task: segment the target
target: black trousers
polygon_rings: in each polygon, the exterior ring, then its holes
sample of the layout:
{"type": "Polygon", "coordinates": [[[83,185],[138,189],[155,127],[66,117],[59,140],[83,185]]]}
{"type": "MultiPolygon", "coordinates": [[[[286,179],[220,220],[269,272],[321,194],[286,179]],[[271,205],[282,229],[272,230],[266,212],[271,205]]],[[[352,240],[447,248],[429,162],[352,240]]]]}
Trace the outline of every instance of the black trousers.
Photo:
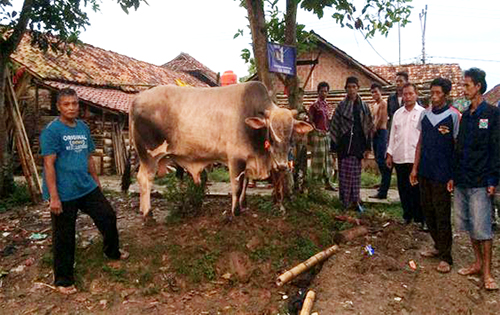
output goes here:
{"type": "Polygon", "coordinates": [[[451,208],[451,196],[447,189],[446,183],[441,183],[420,177],[419,179],[422,207],[431,236],[439,253],[439,257],[441,260],[451,264],[453,263],[451,254],[452,246],[451,208]]]}
{"type": "Polygon", "coordinates": [[[403,217],[406,222],[411,222],[412,220],[415,222],[420,223],[425,221],[424,216],[421,209],[419,185],[413,186],[410,183],[409,178],[413,165],[413,163],[398,164],[394,164],[396,170],[397,176],[398,190],[403,210],[403,217]]]}
{"type": "Polygon", "coordinates": [[[75,227],[78,210],[82,211],[91,217],[103,237],[103,248],[105,255],[112,259],[119,259],[120,255],[116,215],[112,207],[99,188],[96,189],[84,196],[74,200],[62,202],[62,213],[55,215],[51,212],[52,229],[54,281],[56,286],[70,286],[74,284],[75,237],[75,227]]]}

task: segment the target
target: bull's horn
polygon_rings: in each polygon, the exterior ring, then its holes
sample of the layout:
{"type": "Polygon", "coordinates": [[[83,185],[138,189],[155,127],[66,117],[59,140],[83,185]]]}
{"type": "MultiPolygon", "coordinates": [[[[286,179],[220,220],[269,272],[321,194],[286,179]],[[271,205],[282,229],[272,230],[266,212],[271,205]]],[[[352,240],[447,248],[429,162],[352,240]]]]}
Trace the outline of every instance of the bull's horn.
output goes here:
{"type": "Polygon", "coordinates": [[[294,109],[292,109],[291,112],[293,117],[294,117],[298,114],[298,110],[294,109]]]}
{"type": "Polygon", "coordinates": [[[264,114],[266,118],[269,118],[271,114],[271,111],[269,110],[265,110],[264,114]]]}
{"type": "Polygon", "coordinates": [[[271,134],[272,133],[274,139],[279,143],[283,142],[281,141],[283,140],[279,137],[278,136],[275,132],[272,125],[272,120],[270,123],[271,134]]]}

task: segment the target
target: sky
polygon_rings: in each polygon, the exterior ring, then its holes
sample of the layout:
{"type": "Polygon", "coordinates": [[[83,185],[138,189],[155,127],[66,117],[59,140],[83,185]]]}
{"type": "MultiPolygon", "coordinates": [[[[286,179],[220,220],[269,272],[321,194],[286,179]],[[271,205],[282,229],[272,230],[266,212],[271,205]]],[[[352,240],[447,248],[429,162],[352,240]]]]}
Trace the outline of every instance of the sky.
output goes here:
{"type": "MultiPolygon", "coordinates": [[[[125,14],[115,2],[110,0],[101,2],[101,12],[89,12],[90,26],[83,30],[80,37],[83,42],[157,65],[161,65],[176,57],[181,52],[187,53],[214,71],[222,73],[227,70],[232,70],[240,77],[248,75],[248,66],[241,57],[241,49],[251,47],[251,35],[247,27],[246,10],[239,6],[239,0],[187,0],[181,1],[147,0],[150,5],[143,5],[136,11],[125,14]],[[238,29],[244,29],[244,36],[232,39],[238,29]]],[[[399,54],[398,27],[393,28],[387,37],[379,34],[367,41],[359,31],[342,28],[331,18],[332,10],[326,11],[324,17],[320,20],[312,14],[299,9],[297,21],[305,25],[307,30],[312,30],[365,65],[399,64],[399,57],[402,64],[420,62],[422,47],[422,35],[419,15],[427,4],[427,17],[425,43],[426,63],[459,63],[463,71],[473,66],[486,70],[488,90],[500,83],[500,0],[414,0],[410,24],[400,30],[401,58],[399,54]]]]}

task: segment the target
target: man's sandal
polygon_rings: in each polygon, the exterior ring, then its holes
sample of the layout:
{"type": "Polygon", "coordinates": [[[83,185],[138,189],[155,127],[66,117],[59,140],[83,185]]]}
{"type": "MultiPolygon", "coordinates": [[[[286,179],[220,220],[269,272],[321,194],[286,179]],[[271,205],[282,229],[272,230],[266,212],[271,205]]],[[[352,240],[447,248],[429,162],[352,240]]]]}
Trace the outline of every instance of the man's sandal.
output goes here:
{"type": "Polygon", "coordinates": [[[490,291],[494,290],[498,290],[499,288],[498,284],[495,281],[492,277],[490,277],[484,280],[484,285],[485,289],[490,291]]]}
{"type": "Polygon", "coordinates": [[[473,266],[469,266],[469,267],[459,269],[457,273],[463,276],[466,276],[478,274],[481,272],[481,269],[477,269],[477,268],[473,266]]]}
{"type": "Polygon", "coordinates": [[[437,271],[441,273],[449,273],[451,270],[451,266],[445,261],[441,261],[437,267],[437,271]]]}
{"type": "Polygon", "coordinates": [[[429,249],[431,250],[427,250],[420,252],[420,255],[423,257],[430,258],[435,257],[439,255],[439,251],[435,249],[429,249]]]}
{"type": "Polygon", "coordinates": [[[56,289],[62,294],[67,295],[71,295],[77,293],[77,290],[75,286],[73,285],[65,287],[63,286],[57,286],[56,289]]]}

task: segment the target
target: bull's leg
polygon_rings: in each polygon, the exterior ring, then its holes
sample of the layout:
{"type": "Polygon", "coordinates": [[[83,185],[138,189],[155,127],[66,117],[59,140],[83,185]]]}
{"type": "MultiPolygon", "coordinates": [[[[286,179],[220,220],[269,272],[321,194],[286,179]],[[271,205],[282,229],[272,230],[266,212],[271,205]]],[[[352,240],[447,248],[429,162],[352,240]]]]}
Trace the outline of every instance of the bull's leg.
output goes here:
{"type": "Polygon", "coordinates": [[[243,175],[243,180],[240,180],[242,187],[241,192],[239,198],[239,202],[240,212],[243,212],[247,210],[246,205],[246,190],[248,185],[248,181],[249,181],[248,177],[243,175]]]}
{"type": "Polygon", "coordinates": [[[154,168],[149,167],[146,163],[141,162],[140,168],[137,177],[138,182],[140,190],[140,210],[144,218],[149,214],[151,208],[150,197],[151,190],[154,177],[154,168]]]}
{"type": "MultiPolygon", "coordinates": [[[[246,166],[245,161],[240,159],[234,159],[229,161],[228,165],[230,177],[231,186],[232,190],[232,201],[231,214],[227,216],[228,220],[231,220],[235,213],[236,208],[238,204],[239,197],[242,190],[242,183],[244,180],[244,173],[246,166]]],[[[226,210],[223,214],[227,214],[226,210]]]]}

